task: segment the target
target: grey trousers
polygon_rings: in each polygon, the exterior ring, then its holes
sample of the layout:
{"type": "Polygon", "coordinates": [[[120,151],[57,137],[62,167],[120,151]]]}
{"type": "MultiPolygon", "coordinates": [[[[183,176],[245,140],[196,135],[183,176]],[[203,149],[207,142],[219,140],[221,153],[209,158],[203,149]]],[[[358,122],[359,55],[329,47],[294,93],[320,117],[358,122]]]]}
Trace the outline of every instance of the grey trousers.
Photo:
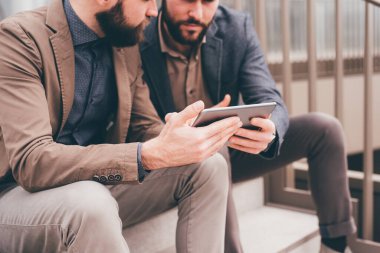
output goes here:
{"type": "Polygon", "coordinates": [[[17,185],[13,185],[3,188],[0,192],[0,253],[37,253],[67,252],[90,253],[121,253],[129,252],[126,242],[122,235],[122,227],[134,224],[178,205],[178,219],[176,239],[177,252],[223,252],[224,246],[225,217],[226,213],[228,185],[228,168],[225,160],[221,155],[217,154],[201,163],[177,168],[153,171],[141,185],[120,185],[107,187],[95,182],[85,181],[35,193],[27,192],[17,185]]]}
{"type": "MultiPolygon", "coordinates": [[[[352,215],[350,197],[347,174],[347,162],[343,132],[341,125],[336,119],[327,115],[320,113],[310,113],[308,114],[291,118],[289,128],[281,148],[279,156],[272,160],[267,160],[256,155],[252,155],[234,150],[230,150],[230,158],[232,169],[232,178],[237,181],[249,178],[257,177],[274,170],[284,168],[285,165],[303,158],[307,158],[311,191],[316,207],[319,220],[320,233],[322,237],[331,238],[352,234],[357,230],[352,215]]],[[[225,246],[225,252],[233,252],[231,253],[243,252],[239,237],[239,230],[235,207],[233,201],[231,191],[229,191],[227,211],[225,246]]]]}

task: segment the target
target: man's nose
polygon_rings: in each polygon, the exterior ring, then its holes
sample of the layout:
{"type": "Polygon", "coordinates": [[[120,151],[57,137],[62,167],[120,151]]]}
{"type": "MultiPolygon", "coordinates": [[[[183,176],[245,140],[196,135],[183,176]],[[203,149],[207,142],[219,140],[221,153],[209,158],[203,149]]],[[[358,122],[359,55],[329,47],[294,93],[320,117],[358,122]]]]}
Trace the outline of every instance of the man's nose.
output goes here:
{"type": "Polygon", "coordinates": [[[149,4],[146,14],[147,17],[156,17],[158,15],[158,11],[157,7],[156,0],[150,0],[149,3],[149,4]]]}
{"type": "Polygon", "coordinates": [[[195,19],[196,20],[202,20],[203,16],[202,0],[197,0],[199,1],[194,1],[193,6],[192,4],[191,8],[189,12],[189,15],[190,17],[195,19]]]}

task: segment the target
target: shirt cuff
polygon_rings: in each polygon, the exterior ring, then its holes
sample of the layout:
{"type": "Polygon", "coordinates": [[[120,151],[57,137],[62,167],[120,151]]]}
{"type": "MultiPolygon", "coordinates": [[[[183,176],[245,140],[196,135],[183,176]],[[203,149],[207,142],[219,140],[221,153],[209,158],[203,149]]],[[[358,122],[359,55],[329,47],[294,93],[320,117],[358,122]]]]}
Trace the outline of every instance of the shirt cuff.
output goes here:
{"type": "Polygon", "coordinates": [[[137,150],[137,156],[138,174],[139,182],[141,183],[143,182],[145,177],[151,172],[150,170],[146,170],[143,165],[142,162],[141,151],[142,147],[142,143],[138,143],[137,150]]]}
{"type": "Polygon", "coordinates": [[[263,151],[259,154],[262,158],[270,160],[270,159],[274,159],[277,155],[275,154],[278,154],[279,142],[279,138],[277,132],[275,136],[275,137],[268,145],[267,149],[263,151]]]}

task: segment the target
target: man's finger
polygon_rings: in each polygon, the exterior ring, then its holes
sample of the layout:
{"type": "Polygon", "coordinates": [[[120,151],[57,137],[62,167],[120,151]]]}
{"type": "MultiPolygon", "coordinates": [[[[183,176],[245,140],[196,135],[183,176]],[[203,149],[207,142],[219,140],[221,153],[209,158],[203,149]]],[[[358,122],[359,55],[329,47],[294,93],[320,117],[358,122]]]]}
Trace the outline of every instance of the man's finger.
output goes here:
{"type": "Polygon", "coordinates": [[[234,144],[230,143],[228,143],[228,147],[238,150],[248,153],[254,154],[258,154],[262,152],[262,150],[249,148],[234,144]]]}
{"type": "Polygon", "coordinates": [[[235,126],[232,126],[223,130],[223,131],[212,136],[209,140],[209,146],[210,144],[208,151],[209,149],[210,154],[213,154],[217,152],[231,137],[235,133],[239,126],[239,125],[235,126]]]}
{"type": "Polygon", "coordinates": [[[222,101],[212,107],[212,108],[227,107],[228,107],[231,101],[231,96],[228,94],[226,94],[222,101]]]}
{"type": "Polygon", "coordinates": [[[233,136],[229,139],[229,143],[252,149],[263,150],[267,148],[268,144],[268,142],[264,142],[249,140],[248,139],[235,136],[233,136]]]}
{"type": "Polygon", "coordinates": [[[171,113],[167,113],[165,116],[165,122],[168,122],[171,118],[173,115],[178,114],[175,112],[171,113]]]}
{"type": "Polygon", "coordinates": [[[275,135],[271,133],[267,132],[263,132],[255,130],[240,128],[235,134],[236,136],[240,136],[240,137],[255,141],[264,142],[271,142],[275,137],[275,135]]]}
{"type": "Polygon", "coordinates": [[[176,122],[179,124],[186,124],[189,120],[194,118],[195,117],[204,109],[204,105],[203,101],[198,101],[188,106],[183,110],[176,115],[176,122]]]}
{"type": "Polygon", "coordinates": [[[232,137],[235,132],[236,132],[239,127],[239,125],[231,125],[230,127],[223,129],[224,130],[213,135],[210,139],[211,139],[215,140],[211,143],[214,143],[220,140],[226,139],[226,141],[232,137]]]}
{"type": "Polygon", "coordinates": [[[275,133],[275,126],[273,122],[270,119],[266,118],[252,118],[250,121],[251,124],[255,126],[260,128],[262,132],[268,132],[275,133]]]}
{"type": "Polygon", "coordinates": [[[219,120],[207,126],[203,127],[200,127],[205,130],[207,135],[212,136],[225,130],[226,128],[238,126],[240,128],[242,125],[242,123],[239,117],[230,117],[225,119],[219,120]]]}

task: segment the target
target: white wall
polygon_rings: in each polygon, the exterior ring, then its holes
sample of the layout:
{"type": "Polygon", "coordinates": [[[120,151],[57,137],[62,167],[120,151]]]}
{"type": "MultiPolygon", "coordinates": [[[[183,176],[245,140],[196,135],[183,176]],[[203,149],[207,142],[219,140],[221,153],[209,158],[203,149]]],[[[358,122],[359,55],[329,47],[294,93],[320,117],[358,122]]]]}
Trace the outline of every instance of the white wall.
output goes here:
{"type": "MultiPolygon", "coordinates": [[[[348,152],[351,153],[363,152],[364,134],[364,107],[365,103],[364,96],[364,79],[362,75],[355,75],[344,77],[343,94],[344,99],[343,106],[343,124],[347,141],[348,152]]],[[[317,110],[334,116],[334,78],[324,78],[317,81],[317,110]]],[[[294,81],[292,85],[292,102],[293,116],[308,112],[308,86],[307,81],[294,81]]],[[[373,125],[374,131],[373,142],[376,149],[380,149],[380,136],[379,132],[380,128],[380,74],[375,74],[373,78],[373,118],[374,123],[373,125]]]]}

